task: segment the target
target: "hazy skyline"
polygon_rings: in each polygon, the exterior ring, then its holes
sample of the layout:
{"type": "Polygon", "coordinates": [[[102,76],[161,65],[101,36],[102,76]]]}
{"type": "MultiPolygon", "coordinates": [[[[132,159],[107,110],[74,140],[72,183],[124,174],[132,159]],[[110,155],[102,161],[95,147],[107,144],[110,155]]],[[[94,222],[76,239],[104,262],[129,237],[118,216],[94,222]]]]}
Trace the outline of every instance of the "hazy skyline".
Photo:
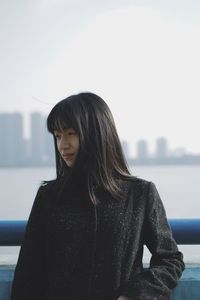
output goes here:
{"type": "Polygon", "coordinates": [[[38,111],[47,114],[55,103],[72,93],[88,90],[95,92],[104,98],[113,113],[119,134],[121,139],[126,140],[133,145],[140,139],[146,139],[153,150],[156,137],[165,136],[173,148],[184,146],[190,151],[200,153],[200,143],[197,138],[199,126],[200,76],[200,1],[121,1],[95,1],[83,0],[69,1],[59,0],[11,1],[0,2],[1,67],[0,80],[0,112],[15,111],[23,112],[27,116],[32,111],[38,111]]]}
{"type": "MultiPolygon", "coordinates": [[[[48,153],[53,154],[54,146],[50,141],[54,142],[53,141],[53,137],[49,133],[46,126],[46,117],[43,113],[37,112],[33,112],[28,116],[26,124],[29,130],[25,130],[25,122],[23,114],[19,112],[15,113],[11,113],[7,112],[3,113],[0,112],[0,135],[2,136],[0,144],[0,157],[3,148],[6,154],[8,152],[12,149],[14,158],[15,154],[15,146],[18,150],[21,141],[24,145],[25,149],[20,150],[21,153],[20,158],[31,147],[26,145],[31,144],[34,129],[34,139],[37,140],[36,144],[38,149],[44,146],[42,145],[47,142],[47,135],[48,137],[48,142],[45,147],[45,152],[48,146],[48,153]],[[5,145],[8,141],[10,143],[5,145]]],[[[158,136],[155,140],[150,142],[147,140],[141,139],[137,140],[135,144],[131,143],[133,141],[121,140],[122,146],[124,149],[126,155],[130,158],[139,157],[142,152],[142,155],[150,158],[158,156],[156,154],[158,149],[159,139],[165,150],[166,156],[175,157],[181,157],[189,154],[193,155],[194,153],[189,152],[187,148],[183,144],[176,148],[171,147],[166,137],[162,136],[158,136]],[[150,150],[149,145],[154,143],[154,147],[150,150]],[[132,148],[131,149],[130,144],[132,144],[132,148]]],[[[22,158],[26,160],[26,157],[22,158]]],[[[32,151],[34,154],[35,150],[32,151]]],[[[200,153],[196,154],[200,155],[200,153]]]]}

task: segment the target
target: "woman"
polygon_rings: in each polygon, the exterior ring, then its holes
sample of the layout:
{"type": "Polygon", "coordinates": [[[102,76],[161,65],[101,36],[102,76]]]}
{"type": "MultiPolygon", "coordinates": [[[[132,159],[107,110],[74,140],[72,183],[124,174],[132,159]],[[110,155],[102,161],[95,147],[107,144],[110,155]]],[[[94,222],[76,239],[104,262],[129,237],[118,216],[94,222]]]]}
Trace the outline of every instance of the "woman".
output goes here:
{"type": "Polygon", "coordinates": [[[98,96],[92,93],[81,93],[69,97],[56,104],[50,113],[47,120],[48,131],[53,134],[55,147],[57,178],[50,182],[45,182],[39,189],[30,214],[14,277],[11,300],[129,300],[153,300],[157,299],[164,300],[169,299],[171,290],[175,287],[184,267],[182,255],[178,250],[167,221],[165,211],[155,185],[151,182],[131,176],[128,170],[114,123],[112,115],[106,103],[98,96]],[[143,248],[145,243],[152,254],[149,268],[144,270],[142,264],[143,248]]]}

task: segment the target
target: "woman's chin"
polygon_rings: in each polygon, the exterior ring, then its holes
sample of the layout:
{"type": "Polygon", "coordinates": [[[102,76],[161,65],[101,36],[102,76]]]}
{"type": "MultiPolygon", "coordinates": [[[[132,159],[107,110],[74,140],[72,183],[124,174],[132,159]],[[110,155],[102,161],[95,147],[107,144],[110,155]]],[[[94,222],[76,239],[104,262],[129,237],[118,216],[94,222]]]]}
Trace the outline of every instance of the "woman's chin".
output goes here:
{"type": "Polygon", "coordinates": [[[69,167],[73,167],[75,162],[73,161],[65,160],[66,165],[69,167]]]}

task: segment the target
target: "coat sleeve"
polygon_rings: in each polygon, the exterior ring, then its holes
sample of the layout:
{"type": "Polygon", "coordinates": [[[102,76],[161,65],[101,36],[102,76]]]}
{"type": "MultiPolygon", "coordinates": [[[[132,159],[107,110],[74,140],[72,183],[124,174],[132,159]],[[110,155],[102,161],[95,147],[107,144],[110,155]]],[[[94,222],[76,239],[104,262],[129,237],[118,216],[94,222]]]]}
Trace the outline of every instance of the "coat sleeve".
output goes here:
{"type": "Polygon", "coordinates": [[[11,293],[11,300],[38,300],[42,299],[42,293],[44,289],[45,271],[45,218],[43,192],[44,187],[42,185],[38,191],[31,210],[27,224],[23,241],[21,247],[17,263],[14,274],[11,293]]]}
{"type": "Polygon", "coordinates": [[[184,269],[184,265],[182,253],[178,251],[176,243],[174,239],[169,225],[167,221],[165,210],[157,190],[154,184],[150,181],[149,186],[146,210],[146,214],[144,222],[144,242],[151,253],[150,267],[134,277],[132,282],[127,283],[125,286],[121,286],[119,294],[126,296],[133,300],[165,300],[170,299],[171,291],[176,285],[184,269]]]}

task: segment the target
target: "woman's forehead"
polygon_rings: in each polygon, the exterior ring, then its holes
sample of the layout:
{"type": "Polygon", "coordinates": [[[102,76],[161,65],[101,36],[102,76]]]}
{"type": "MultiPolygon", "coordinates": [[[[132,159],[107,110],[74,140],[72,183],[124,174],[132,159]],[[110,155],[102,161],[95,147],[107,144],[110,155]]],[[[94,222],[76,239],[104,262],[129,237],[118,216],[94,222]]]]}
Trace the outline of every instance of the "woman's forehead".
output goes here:
{"type": "Polygon", "coordinates": [[[53,129],[59,131],[61,131],[69,128],[72,127],[72,123],[69,119],[63,118],[57,118],[55,119],[54,120],[53,125],[53,129]]]}
{"type": "Polygon", "coordinates": [[[62,128],[56,129],[55,128],[54,133],[58,133],[70,131],[72,131],[70,130],[74,131],[76,130],[72,127],[68,127],[66,128],[62,128]]]}

